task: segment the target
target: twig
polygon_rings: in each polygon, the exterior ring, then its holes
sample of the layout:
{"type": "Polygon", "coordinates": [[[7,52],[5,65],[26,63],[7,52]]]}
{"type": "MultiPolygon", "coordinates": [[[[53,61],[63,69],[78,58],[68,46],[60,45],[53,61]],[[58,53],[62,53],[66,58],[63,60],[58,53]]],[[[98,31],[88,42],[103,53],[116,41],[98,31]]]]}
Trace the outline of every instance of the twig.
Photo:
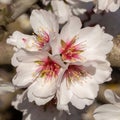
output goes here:
{"type": "Polygon", "coordinates": [[[115,39],[114,37],[113,43],[114,41],[114,45],[112,50],[108,56],[108,60],[109,60],[112,66],[116,67],[120,67],[120,35],[118,35],[115,39]]]}
{"type": "Polygon", "coordinates": [[[0,65],[3,64],[10,64],[11,62],[11,58],[13,54],[13,47],[5,43],[5,41],[1,41],[0,44],[0,65]]]}
{"type": "Polygon", "coordinates": [[[31,6],[37,2],[37,0],[18,0],[20,1],[16,1],[13,5],[12,3],[11,8],[13,12],[13,13],[11,17],[14,21],[17,17],[18,17],[23,13],[27,11],[31,6]]]}

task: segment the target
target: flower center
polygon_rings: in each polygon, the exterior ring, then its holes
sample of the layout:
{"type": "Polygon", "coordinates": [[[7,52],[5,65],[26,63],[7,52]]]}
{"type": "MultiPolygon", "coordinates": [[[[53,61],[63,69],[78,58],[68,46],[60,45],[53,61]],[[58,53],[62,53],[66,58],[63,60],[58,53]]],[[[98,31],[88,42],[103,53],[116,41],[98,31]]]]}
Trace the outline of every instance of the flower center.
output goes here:
{"type": "Polygon", "coordinates": [[[39,76],[41,77],[45,77],[45,79],[50,79],[54,77],[54,78],[58,77],[58,74],[60,69],[60,65],[59,65],[48,57],[46,60],[42,61],[36,61],[36,63],[38,63],[40,67],[38,68],[37,72],[41,73],[40,74],[39,76]]]}
{"type": "Polygon", "coordinates": [[[50,38],[49,37],[48,33],[47,33],[44,31],[43,31],[39,34],[41,35],[36,35],[37,41],[38,39],[38,44],[40,48],[40,49],[44,47],[49,41],[50,38]]]}
{"type": "Polygon", "coordinates": [[[34,33],[33,33],[35,37],[35,41],[34,39],[30,39],[28,40],[24,38],[22,38],[22,40],[26,45],[27,50],[28,49],[32,49],[37,50],[35,49],[40,50],[49,42],[49,38],[50,39],[48,34],[44,31],[43,31],[39,34],[41,35],[38,35],[34,33]]]}
{"type": "Polygon", "coordinates": [[[68,83],[71,83],[72,81],[76,81],[80,80],[81,77],[83,77],[87,76],[87,73],[83,66],[71,65],[69,65],[68,69],[65,71],[64,76],[65,77],[66,77],[68,83]]]}
{"type": "Polygon", "coordinates": [[[61,41],[62,49],[60,51],[62,58],[64,61],[70,61],[74,62],[78,59],[81,59],[80,54],[82,51],[83,53],[83,49],[80,43],[75,45],[74,44],[76,40],[76,37],[75,37],[70,41],[65,43],[62,39],[61,41]]]}

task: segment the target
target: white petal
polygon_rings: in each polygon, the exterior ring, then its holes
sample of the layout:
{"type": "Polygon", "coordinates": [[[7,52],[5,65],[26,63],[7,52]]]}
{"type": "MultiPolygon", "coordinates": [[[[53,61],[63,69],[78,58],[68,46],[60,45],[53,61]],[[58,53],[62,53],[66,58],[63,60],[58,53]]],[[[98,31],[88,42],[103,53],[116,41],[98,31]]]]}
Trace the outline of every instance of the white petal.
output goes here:
{"type": "Polygon", "coordinates": [[[99,27],[101,26],[97,25],[94,27],[88,27],[81,29],[79,39],[80,43],[81,42],[84,44],[85,48],[84,52],[81,53],[81,57],[82,55],[85,59],[86,57],[86,60],[104,60],[106,58],[106,54],[108,54],[112,48],[113,46],[113,42],[111,41],[113,37],[110,35],[106,33],[104,33],[103,29],[99,27]]]}
{"type": "Polygon", "coordinates": [[[57,37],[57,41],[55,42],[53,41],[51,42],[52,52],[53,55],[58,54],[60,54],[60,51],[62,47],[61,46],[61,40],[65,41],[66,42],[67,42],[73,39],[79,32],[82,25],[80,19],[76,17],[71,17],[68,22],[62,29],[62,30],[59,37],[58,35],[57,37]]]}
{"type": "MultiPolygon", "coordinates": [[[[70,101],[72,104],[73,105],[79,109],[83,109],[85,106],[86,105],[90,105],[94,100],[97,95],[99,87],[97,82],[95,80],[93,76],[92,77],[92,73],[94,75],[91,71],[91,75],[89,75],[86,77],[81,77],[79,78],[81,79],[77,80],[73,78],[71,78],[71,81],[67,81],[66,83],[66,79],[63,79],[59,90],[58,91],[57,96],[58,102],[57,104],[59,109],[63,109],[67,111],[68,113],[69,111],[68,106],[67,106],[70,101]]],[[[87,70],[87,66],[86,64],[86,68],[87,70]]],[[[88,71],[89,73],[89,70],[88,71]]]]}
{"type": "Polygon", "coordinates": [[[51,3],[53,10],[54,13],[58,18],[59,23],[63,24],[64,23],[67,21],[72,14],[69,4],[68,6],[64,1],[52,0],[51,3]]]}
{"type": "Polygon", "coordinates": [[[35,31],[35,33],[39,35],[41,33],[39,32],[45,31],[48,35],[52,36],[50,34],[58,33],[58,29],[59,29],[58,25],[57,20],[54,14],[51,13],[41,9],[42,10],[33,10],[31,15],[30,18],[30,22],[34,31],[35,31]]]}
{"type": "Polygon", "coordinates": [[[72,40],[72,38],[76,36],[76,34],[77,36],[79,32],[82,25],[82,24],[79,18],[77,17],[71,17],[68,22],[62,29],[61,34],[60,32],[61,38],[61,39],[67,42],[68,41],[72,40]]]}
{"type": "MultiPolygon", "coordinates": [[[[67,111],[69,113],[68,103],[71,102],[73,106],[74,106],[79,109],[82,109],[86,106],[84,105],[88,105],[92,104],[93,101],[96,96],[97,96],[98,86],[97,84],[91,84],[89,88],[89,84],[88,86],[86,85],[85,87],[84,82],[82,85],[76,86],[78,85],[74,86],[73,85],[73,84],[69,86],[66,82],[65,78],[61,84],[60,88],[57,93],[57,100],[58,98],[57,107],[58,109],[67,111]],[[76,88],[73,88],[74,87],[76,88]]],[[[85,84],[87,84],[86,82],[85,84]]]]}
{"type": "Polygon", "coordinates": [[[84,14],[87,10],[86,9],[78,8],[73,8],[73,13],[76,15],[84,14]]]}
{"type": "Polygon", "coordinates": [[[108,9],[112,12],[114,12],[118,10],[120,6],[120,1],[117,3],[116,3],[113,1],[108,7],[108,9]]]}
{"type": "Polygon", "coordinates": [[[105,104],[107,105],[103,105],[97,108],[94,112],[94,116],[95,120],[109,120],[107,119],[112,120],[119,120],[120,118],[120,108],[115,106],[111,104],[105,104]]]}
{"type": "Polygon", "coordinates": [[[95,98],[97,95],[99,88],[98,83],[97,85],[95,78],[94,80],[92,76],[88,76],[90,77],[86,77],[84,78],[82,77],[77,81],[72,80],[71,84],[71,88],[70,88],[73,94],[80,98],[85,99],[95,99],[95,98]]]}
{"type": "Polygon", "coordinates": [[[108,4],[108,1],[110,0],[98,0],[98,9],[103,10],[105,10],[107,8],[108,4]]]}
{"type": "Polygon", "coordinates": [[[96,72],[94,76],[94,78],[98,84],[100,84],[104,82],[112,80],[111,79],[111,74],[112,70],[110,66],[110,63],[107,61],[97,61],[99,62],[95,62],[91,63],[93,67],[97,68],[96,69],[96,72]]]}
{"type": "Polygon", "coordinates": [[[58,72],[58,74],[55,78],[55,76],[53,76],[49,78],[48,78],[45,76],[38,76],[38,77],[34,83],[28,88],[28,95],[29,99],[31,102],[34,101],[37,103],[35,104],[42,105],[46,103],[52,99],[54,97],[58,87],[59,87],[60,82],[65,70],[66,69],[60,68],[58,72]]]}
{"type": "Polygon", "coordinates": [[[55,76],[53,76],[49,78],[48,76],[48,78],[45,76],[39,76],[35,82],[28,88],[28,95],[29,99],[31,102],[34,101],[37,103],[35,104],[42,105],[46,103],[52,99],[54,97],[58,87],[59,87],[60,82],[65,70],[65,69],[61,67],[58,72],[58,74],[55,78],[55,76]]]}
{"type": "Polygon", "coordinates": [[[15,53],[14,54],[12,58],[12,65],[17,66],[22,62],[25,63],[31,62],[38,61],[42,60],[48,57],[48,53],[44,51],[34,52],[36,51],[26,51],[25,49],[21,49],[19,50],[15,53]]]}
{"type": "Polygon", "coordinates": [[[55,95],[57,87],[57,83],[56,80],[50,80],[46,81],[43,79],[38,78],[37,81],[34,82],[28,89],[28,97],[30,102],[35,101],[37,105],[43,105],[52,99],[55,95]]]}
{"type": "Polygon", "coordinates": [[[113,104],[120,103],[120,97],[118,95],[117,97],[117,93],[116,95],[112,90],[106,89],[108,90],[105,90],[104,94],[106,99],[111,103],[113,104]]]}
{"type": "Polygon", "coordinates": [[[78,97],[75,95],[73,95],[71,99],[71,101],[72,105],[79,109],[83,109],[86,108],[84,107],[93,103],[94,99],[82,99],[78,97]]]}
{"type": "Polygon", "coordinates": [[[37,64],[33,63],[22,63],[17,67],[17,71],[16,69],[17,73],[14,77],[13,80],[13,84],[20,87],[26,87],[27,86],[35,80],[37,76],[36,75],[35,73],[38,67],[37,64]]]}
{"type": "Polygon", "coordinates": [[[72,94],[68,86],[67,87],[67,83],[66,79],[63,79],[60,87],[57,92],[57,97],[58,103],[56,103],[60,106],[65,106],[69,103],[72,96],[72,94]]]}
{"type": "Polygon", "coordinates": [[[62,110],[63,112],[63,110],[67,112],[69,115],[70,113],[69,109],[68,104],[59,104],[57,101],[58,105],[57,103],[57,108],[58,110],[62,110]]]}
{"type": "Polygon", "coordinates": [[[15,31],[12,36],[9,36],[11,37],[7,39],[7,43],[8,43],[17,47],[18,48],[25,48],[26,46],[26,42],[31,41],[29,40],[34,40],[34,36],[27,35],[22,33],[18,31],[15,31]]]}
{"type": "Polygon", "coordinates": [[[115,12],[117,9],[118,11],[118,9],[120,6],[120,1],[118,0],[119,1],[111,0],[97,0],[97,5],[95,9],[95,13],[97,10],[97,9],[102,10],[106,10],[104,11],[110,12],[108,11],[115,12]],[[97,7],[98,7],[99,8],[97,8],[97,7]]]}
{"type": "Polygon", "coordinates": [[[56,39],[56,41],[50,41],[50,45],[52,50],[52,55],[56,55],[60,53],[61,43],[61,39],[59,35],[58,35],[56,39]]]}

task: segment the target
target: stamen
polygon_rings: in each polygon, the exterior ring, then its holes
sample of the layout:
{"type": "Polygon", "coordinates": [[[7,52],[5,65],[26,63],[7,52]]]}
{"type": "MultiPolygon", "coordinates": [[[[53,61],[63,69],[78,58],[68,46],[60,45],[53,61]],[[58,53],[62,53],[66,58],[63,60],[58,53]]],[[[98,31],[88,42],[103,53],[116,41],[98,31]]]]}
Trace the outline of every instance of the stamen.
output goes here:
{"type": "Polygon", "coordinates": [[[54,76],[54,78],[58,77],[58,74],[60,69],[60,65],[59,65],[48,57],[46,60],[42,61],[36,61],[37,65],[38,63],[41,68],[39,72],[40,73],[39,76],[42,77],[43,77],[48,80],[49,79],[53,78],[54,76]]]}
{"type": "Polygon", "coordinates": [[[73,81],[77,81],[80,80],[81,77],[83,77],[87,76],[88,73],[85,71],[83,66],[71,65],[70,65],[66,71],[65,70],[64,76],[67,80],[67,84],[68,82],[69,84],[73,81]]]}
{"type": "Polygon", "coordinates": [[[61,48],[60,52],[63,60],[67,60],[75,62],[77,59],[81,59],[80,54],[81,53],[84,51],[84,47],[81,42],[81,45],[80,43],[76,45],[73,44],[76,42],[76,38],[78,37],[74,37],[70,42],[66,43],[62,40],[61,41],[62,50],[61,48]]]}
{"type": "Polygon", "coordinates": [[[38,49],[41,49],[48,43],[50,39],[48,33],[47,33],[44,31],[40,31],[39,34],[40,35],[38,35],[34,33],[35,37],[36,37],[37,41],[36,45],[40,48],[38,49]]]}

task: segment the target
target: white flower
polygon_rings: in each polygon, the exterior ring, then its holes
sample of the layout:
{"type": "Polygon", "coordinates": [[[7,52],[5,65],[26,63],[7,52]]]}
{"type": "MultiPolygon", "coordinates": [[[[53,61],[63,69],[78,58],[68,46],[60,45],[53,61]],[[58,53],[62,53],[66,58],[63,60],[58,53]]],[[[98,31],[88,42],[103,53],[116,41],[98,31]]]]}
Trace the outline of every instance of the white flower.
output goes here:
{"type": "MultiPolygon", "coordinates": [[[[120,6],[120,0],[81,0],[79,1],[88,2],[93,2],[96,6],[94,10],[96,12],[100,10],[102,11],[105,10],[106,12],[110,12],[108,11],[113,12],[114,12],[118,10],[120,6]]],[[[72,1],[74,0],[69,0],[72,1]]]]}
{"type": "Polygon", "coordinates": [[[80,19],[76,17],[71,17],[66,25],[62,28],[59,38],[60,39],[55,42],[52,42],[52,46],[51,44],[52,49],[52,53],[53,55],[58,54],[60,54],[64,62],[84,62],[96,60],[103,61],[106,59],[106,54],[109,53],[113,45],[112,41],[111,41],[113,37],[110,35],[104,32],[103,28],[100,28],[99,24],[94,27],[88,27],[81,29],[81,25],[82,26],[80,19]],[[107,43],[108,47],[106,47],[106,45],[107,43]]]}
{"type": "MultiPolygon", "coordinates": [[[[96,13],[98,10],[102,10],[100,11],[105,10],[106,12],[110,12],[108,11],[113,12],[114,12],[118,10],[120,6],[120,0],[82,0],[80,1],[87,2],[93,2],[96,6],[94,10],[96,13]]],[[[71,1],[73,0],[69,0],[71,1]]]]}
{"type": "Polygon", "coordinates": [[[99,107],[94,111],[94,116],[95,120],[120,120],[120,97],[118,96],[110,90],[106,90],[105,93],[105,95],[106,99],[112,104],[106,104],[99,107]]]}
{"type": "MultiPolygon", "coordinates": [[[[44,10],[33,10],[31,15],[30,18],[30,23],[34,31],[34,34],[32,35],[27,35],[22,33],[18,31],[15,31],[12,36],[9,36],[11,37],[7,39],[7,43],[8,43],[15,46],[15,49],[16,51],[22,48],[26,49],[24,50],[33,51],[39,51],[44,49],[45,50],[49,51],[50,49],[49,43],[50,41],[54,41],[55,40],[58,33],[59,28],[55,15],[54,15],[50,12],[48,12],[44,10]]],[[[16,55],[17,54],[13,55],[12,60],[12,65],[16,66],[20,63],[16,60],[16,55]]]]}
{"type": "Polygon", "coordinates": [[[104,10],[108,12],[111,11],[109,12],[114,12],[119,9],[120,5],[120,0],[95,0],[96,8],[94,9],[96,13],[97,11],[98,10],[104,10]]]}
{"type": "Polygon", "coordinates": [[[56,42],[52,43],[52,51],[53,55],[55,55],[60,54],[61,58],[68,66],[68,67],[63,76],[62,82],[60,88],[57,93],[58,103],[58,109],[63,109],[68,110],[67,104],[70,102],[76,107],[79,109],[82,109],[87,105],[91,104],[97,95],[98,88],[98,84],[105,82],[110,80],[110,76],[111,70],[109,62],[107,62],[106,58],[106,54],[110,52],[111,49],[113,44],[111,40],[112,40],[112,36],[108,35],[109,34],[104,33],[103,29],[98,25],[94,27],[88,27],[81,29],[80,29],[82,25],[81,24],[80,20],[76,17],[72,17],[68,22],[62,29],[59,38],[56,42]]]}
{"type": "Polygon", "coordinates": [[[57,21],[55,17],[51,12],[47,12],[44,10],[33,10],[31,15],[30,18],[30,23],[34,31],[34,34],[32,35],[26,35],[22,33],[17,31],[13,33],[13,35],[9,38],[7,39],[7,43],[11,44],[12,45],[13,45],[18,48],[18,49],[23,48],[30,51],[38,51],[42,49],[47,49],[46,47],[50,48],[49,47],[49,41],[54,40],[55,40],[56,34],[57,32],[58,34],[58,30],[59,30],[57,21]]]}
{"type": "Polygon", "coordinates": [[[17,73],[13,79],[13,84],[19,87],[26,88],[27,86],[27,94],[30,102],[35,101],[37,105],[42,105],[46,103],[51,100],[55,96],[58,86],[59,79],[61,79],[61,77],[63,74],[65,70],[65,66],[62,62],[59,57],[56,56],[52,57],[48,53],[43,51],[37,52],[31,52],[23,50],[19,50],[19,51],[15,53],[18,61],[19,61],[19,64],[16,71],[17,71],[17,73]]]}
{"type": "MultiPolygon", "coordinates": [[[[17,73],[13,80],[13,84],[19,87],[27,88],[27,95],[30,102],[34,101],[38,105],[44,105],[53,98],[57,97],[57,108],[61,110],[65,110],[69,112],[68,103],[72,102],[72,105],[79,109],[83,109],[86,105],[90,105],[93,101],[97,95],[98,90],[99,88],[99,84],[103,83],[110,80],[111,69],[109,63],[106,59],[106,56],[110,51],[113,45],[112,40],[112,36],[104,32],[103,28],[98,25],[94,27],[87,27],[81,29],[82,24],[78,17],[71,17],[68,22],[61,30],[60,35],[58,32],[58,24],[55,18],[55,25],[52,20],[56,17],[49,12],[40,10],[41,15],[36,13],[40,11],[33,11],[37,14],[30,19],[36,21],[33,28],[35,28],[34,30],[40,29],[41,27],[44,28],[48,27],[49,29],[45,29],[52,39],[50,39],[48,43],[49,49],[44,49],[45,45],[40,49],[27,49],[25,45],[21,47],[19,41],[18,44],[16,38],[13,39],[11,38],[7,40],[20,49],[14,54],[13,61],[12,59],[14,65],[17,66],[17,73]],[[54,32],[50,32],[52,28],[54,32]],[[53,17],[52,19],[51,14],[53,17]],[[19,47],[18,45],[19,42],[19,47]]],[[[42,39],[44,43],[47,39],[42,39]]],[[[21,35],[20,38],[24,38],[21,35]]],[[[29,38],[28,41],[32,41],[29,38]]]]}
{"type": "Polygon", "coordinates": [[[42,1],[44,5],[48,5],[48,3],[51,3],[52,8],[53,12],[58,18],[58,22],[61,24],[66,23],[64,22],[68,21],[69,18],[74,15],[78,15],[82,14],[86,12],[86,9],[85,8],[81,8],[80,4],[81,6],[81,4],[80,0],[79,1],[77,0],[66,0],[66,2],[63,0],[44,0],[42,1]]]}
{"type": "Polygon", "coordinates": [[[86,9],[84,8],[82,8],[81,3],[82,0],[66,0],[67,3],[70,7],[73,15],[75,15],[80,16],[78,15],[82,14],[86,12],[86,9]]]}
{"type": "Polygon", "coordinates": [[[70,16],[72,16],[72,12],[70,6],[63,1],[61,0],[52,0],[51,3],[51,5],[53,9],[54,14],[58,17],[59,24],[60,22],[61,24],[65,22],[69,19],[70,16]]]}

